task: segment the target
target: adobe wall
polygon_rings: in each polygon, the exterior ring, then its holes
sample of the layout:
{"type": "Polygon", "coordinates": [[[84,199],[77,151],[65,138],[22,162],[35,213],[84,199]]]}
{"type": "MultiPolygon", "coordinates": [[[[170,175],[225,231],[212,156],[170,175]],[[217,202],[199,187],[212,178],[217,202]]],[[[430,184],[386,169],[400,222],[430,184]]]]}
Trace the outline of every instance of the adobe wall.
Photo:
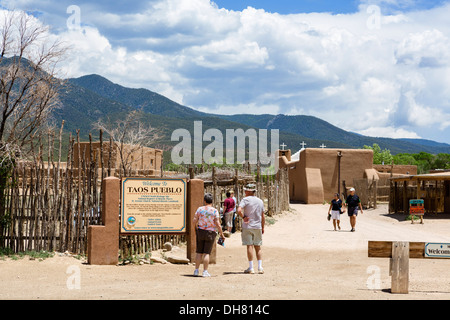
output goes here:
{"type": "MultiPolygon", "coordinates": [[[[161,167],[163,154],[162,150],[145,147],[135,151],[132,151],[128,163],[131,163],[132,170],[139,170],[139,169],[159,171],[161,167]]],[[[121,163],[119,151],[115,145],[113,145],[110,161],[109,157],[110,142],[103,142],[103,166],[104,168],[108,167],[108,159],[111,164],[111,168],[119,168],[121,163]]],[[[77,168],[79,160],[78,149],[80,149],[80,159],[84,157],[85,161],[89,161],[89,152],[90,142],[80,142],[80,148],[78,148],[78,143],[74,143],[74,167],[77,168]]],[[[94,161],[98,160],[98,165],[101,169],[101,163],[100,158],[101,154],[100,149],[100,142],[92,142],[92,155],[94,161]]],[[[126,145],[124,147],[124,155],[131,151],[131,147],[126,145]]]]}
{"type": "Polygon", "coordinates": [[[338,151],[342,154],[340,167],[341,169],[340,173],[341,191],[342,193],[342,181],[346,180],[346,186],[349,187],[353,185],[353,179],[362,179],[367,178],[369,174],[371,178],[377,178],[377,174],[373,167],[373,151],[368,149],[322,149],[306,148],[300,154],[300,160],[292,164],[289,172],[290,186],[290,199],[296,201],[308,203],[320,203],[331,200],[333,196],[338,190],[338,182],[339,164],[338,151]],[[322,189],[319,188],[320,178],[322,183],[322,189]]]}
{"type": "Polygon", "coordinates": [[[385,173],[391,173],[391,170],[393,174],[406,175],[417,175],[417,166],[415,165],[397,165],[391,166],[393,165],[379,165],[373,164],[373,168],[380,172],[385,173]]]}

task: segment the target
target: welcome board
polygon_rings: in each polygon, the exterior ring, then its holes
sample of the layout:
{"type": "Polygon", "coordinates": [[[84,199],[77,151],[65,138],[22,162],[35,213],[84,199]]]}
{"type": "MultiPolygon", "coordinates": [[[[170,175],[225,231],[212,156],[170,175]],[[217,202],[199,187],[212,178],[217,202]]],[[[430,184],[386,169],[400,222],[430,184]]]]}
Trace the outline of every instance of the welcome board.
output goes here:
{"type": "Polygon", "coordinates": [[[148,178],[136,178],[130,177],[122,179],[121,190],[121,224],[120,229],[122,234],[165,234],[163,233],[173,234],[186,233],[186,179],[148,178]]]}

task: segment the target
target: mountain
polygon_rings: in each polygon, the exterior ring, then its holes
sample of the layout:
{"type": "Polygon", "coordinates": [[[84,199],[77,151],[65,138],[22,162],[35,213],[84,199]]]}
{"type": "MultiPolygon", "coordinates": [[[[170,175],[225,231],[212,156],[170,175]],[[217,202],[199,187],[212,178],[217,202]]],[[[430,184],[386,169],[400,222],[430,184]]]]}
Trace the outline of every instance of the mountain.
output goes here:
{"type": "Polygon", "coordinates": [[[207,114],[203,113],[181,105],[161,95],[146,89],[139,89],[127,88],[113,83],[107,79],[95,74],[73,79],[69,79],[69,82],[80,87],[87,89],[97,94],[102,97],[142,110],[147,113],[161,115],[178,118],[189,117],[196,117],[207,116],[207,114]]]}
{"type": "Polygon", "coordinates": [[[415,139],[401,138],[403,139],[398,139],[401,140],[406,141],[421,145],[430,147],[445,148],[449,148],[450,146],[449,144],[445,143],[436,142],[431,140],[423,139],[415,139]]]}
{"type": "Polygon", "coordinates": [[[285,143],[294,152],[300,149],[301,142],[305,141],[308,147],[319,147],[323,142],[327,147],[344,148],[361,148],[365,145],[371,146],[375,143],[379,144],[382,149],[387,148],[394,154],[401,153],[417,153],[421,151],[432,153],[450,153],[450,145],[419,139],[397,139],[369,137],[346,131],[316,117],[301,115],[292,116],[282,115],[252,115],[248,114],[232,115],[218,115],[201,112],[179,104],[159,94],[146,89],[134,89],[118,85],[99,75],[89,75],[78,78],[68,79],[61,89],[60,96],[62,108],[55,111],[55,120],[66,119],[67,128],[73,132],[77,128],[85,132],[91,132],[93,123],[107,116],[113,119],[122,117],[132,109],[141,109],[145,115],[143,120],[160,131],[161,137],[154,146],[168,150],[177,143],[170,140],[171,134],[175,129],[183,128],[193,132],[193,121],[202,121],[204,131],[210,128],[216,128],[223,132],[227,129],[280,129],[280,144],[285,143]]]}
{"type": "Polygon", "coordinates": [[[376,137],[369,137],[343,130],[321,119],[312,116],[298,115],[293,116],[281,115],[220,115],[219,117],[254,126],[259,128],[276,129],[310,138],[340,142],[354,148],[360,148],[365,145],[372,146],[375,142],[383,149],[389,149],[393,154],[402,153],[414,153],[422,151],[430,153],[450,153],[450,145],[422,139],[396,139],[376,137]]]}

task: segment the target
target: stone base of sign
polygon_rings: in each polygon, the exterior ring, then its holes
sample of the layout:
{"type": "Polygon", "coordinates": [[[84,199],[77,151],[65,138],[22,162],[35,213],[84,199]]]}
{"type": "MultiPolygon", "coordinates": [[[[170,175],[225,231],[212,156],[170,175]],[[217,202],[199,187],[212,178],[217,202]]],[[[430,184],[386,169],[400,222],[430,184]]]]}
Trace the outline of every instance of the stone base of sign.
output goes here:
{"type": "Polygon", "coordinates": [[[107,177],[102,182],[103,186],[102,203],[102,217],[103,225],[99,226],[88,226],[88,246],[87,250],[88,258],[88,264],[99,265],[117,265],[119,256],[119,240],[120,190],[120,179],[113,177],[107,177]]]}

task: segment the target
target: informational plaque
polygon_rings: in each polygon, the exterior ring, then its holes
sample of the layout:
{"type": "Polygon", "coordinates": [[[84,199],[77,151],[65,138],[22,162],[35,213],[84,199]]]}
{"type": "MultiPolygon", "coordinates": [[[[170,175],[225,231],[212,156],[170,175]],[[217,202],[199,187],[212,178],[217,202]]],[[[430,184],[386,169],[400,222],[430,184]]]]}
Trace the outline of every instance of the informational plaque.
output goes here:
{"type": "Polygon", "coordinates": [[[133,178],[122,178],[121,225],[121,233],[135,234],[154,233],[167,233],[174,234],[186,232],[186,179],[133,178]]]}

